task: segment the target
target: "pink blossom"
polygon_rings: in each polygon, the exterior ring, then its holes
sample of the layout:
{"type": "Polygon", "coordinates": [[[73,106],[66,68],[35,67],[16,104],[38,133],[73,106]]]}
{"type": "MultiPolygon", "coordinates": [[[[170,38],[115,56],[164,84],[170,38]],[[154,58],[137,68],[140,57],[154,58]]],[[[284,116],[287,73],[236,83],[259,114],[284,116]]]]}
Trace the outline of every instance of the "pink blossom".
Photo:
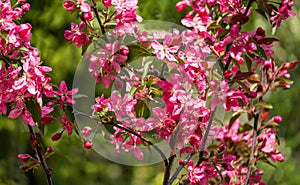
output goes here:
{"type": "Polygon", "coordinates": [[[76,44],[77,47],[81,47],[83,44],[88,43],[90,39],[87,36],[84,32],[82,32],[80,31],[84,29],[85,25],[86,26],[84,22],[81,22],[78,26],[76,23],[72,22],[71,25],[71,30],[65,30],[64,34],[64,38],[67,40],[69,40],[76,44]]]}
{"type": "Polygon", "coordinates": [[[73,123],[70,121],[69,120],[66,115],[65,113],[63,117],[64,118],[60,118],[60,122],[63,123],[63,130],[67,130],[69,136],[70,135],[72,134],[72,127],[73,123]]]}
{"type": "Polygon", "coordinates": [[[275,15],[270,18],[270,20],[272,23],[276,23],[276,29],[278,29],[282,21],[290,17],[290,16],[294,16],[297,14],[291,11],[291,10],[294,5],[294,1],[292,0],[283,0],[280,7],[279,8],[275,15]]]}
{"type": "Polygon", "coordinates": [[[166,34],[164,39],[163,44],[161,44],[157,41],[156,40],[152,41],[151,45],[154,50],[154,55],[155,53],[157,57],[162,60],[165,58],[169,61],[177,61],[174,55],[178,50],[180,46],[179,39],[177,41],[176,36],[174,40],[174,34],[173,36],[170,34],[166,34]]]}
{"type": "Polygon", "coordinates": [[[103,94],[102,93],[101,97],[99,97],[95,98],[96,104],[95,104],[91,107],[94,111],[93,110],[94,114],[96,112],[101,112],[104,108],[105,107],[106,107],[109,100],[105,99],[103,94]]]}
{"type": "Polygon", "coordinates": [[[24,4],[23,4],[21,8],[22,8],[22,11],[26,12],[30,10],[30,4],[28,3],[24,4]]]}
{"type": "Polygon", "coordinates": [[[49,115],[54,109],[50,107],[46,106],[44,106],[41,108],[42,114],[42,118],[41,120],[43,124],[50,124],[54,119],[53,117],[49,115]]]}
{"type": "Polygon", "coordinates": [[[89,137],[91,135],[92,129],[91,127],[86,126],[82,128],[81,132],[84,137],[89,137]]]}
{"type": "Polygon", "coordinates": [[[237,120],[232,124],[230,129],[228,128],[229,126],[229,124],[226,124],[225,128],[222,129],[224,130],[220,132],[216,137],[217,140],[225,141],[225,140],[229,139],[234,142],[235,142],[239,141],[242,136],[238,133],[238,130],[240,126],[240,122],[237,120]]]}
{"type": "Polygon", "coordinates": [[[114,91],[113,91],[110,98],[110,102],[108,105],[109,110],[115,112],[116,118],[118,121],[122,121],[124,117],[129,116],[127,117],[132,118],[134,117],[133,110],[134,112],[134,107],[137,102],[136,100],[132,98],[129,94],[125,94],[125,95],[123,98],[117,95],[118,94],[114,91]]]}
{"type": "Polygon", "coordinates": [[[199,166],[195,167],[193,161],[189,161],[188,164],[188,179],[190,180],[190,184],[193,185],[199,184],[204,185],[208,185],[209,183],[208,179],[213,177],[217,176],[217,172],[215,168],[207,163],[206,162],[202,162],[199,166]]]}
{"type": "MultiPolygon", "coordinates": [[[[140,160],[144,159],[143,158],[143,153],[141,149],[137,147],[139,146],[138,145],[142,144],[141,140],[137,136],[130,134],[130,138],[129,141],[125,142],[122,144],[122,148],[125,152],[129,152],[132,151],[135,157],[136,157],[140,160]]],[[[140,132],[137,133],[140,134],[142,137],[142,133],[140,132]]]]}
{"type": "Polygon", "coordinates": [[[64,105],[65,101],[67,103],[74,104],[75,102],[75,100],[73,100],[72,95],[76,94],[78,92],[78,88],[75,88],[71,90],[68,90],[68,88],[65,82],[66,81],[62,81],[61,80],[59,89],[58,91],[54,91],[54,93],[60,97],[60,101],[59,99],[60,105],[60,109],[62,109],[64,105]]]}

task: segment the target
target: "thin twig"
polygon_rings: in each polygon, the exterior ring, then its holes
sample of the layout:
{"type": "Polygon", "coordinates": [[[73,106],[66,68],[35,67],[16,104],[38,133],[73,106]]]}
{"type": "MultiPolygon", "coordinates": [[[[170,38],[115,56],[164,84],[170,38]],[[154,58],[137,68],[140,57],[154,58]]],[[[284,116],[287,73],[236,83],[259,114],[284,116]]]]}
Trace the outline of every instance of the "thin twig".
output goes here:
{"type": "Polygon", "coordinates": [[[93,6],[92,4],[92,8],[96,16],[96,18],[99,24],[101,31],[103,35],[105,34],[105,30],[104,26],[101,21],[98,10],[96,4],[95,0],[92,0],[93,6]]]}
{"type": "Polygon", "coordinates": [[[28,126],[30,133],[33,137],[34,141],[32,142],[36,142],[38,143],[34,144],[34,149],[35,151],[38,155],[38,159],[42,166],[46,175],[47,179],[48,185],[53,185],[52,178],[52,169],[48,167],[48,166],[45,159],[43,154],[42,152],[40,140],[37,137],[31,126],[28,126]]]}
{"type": "Polygon", "coordinates": [[[254,1],[255,0],[249,0],[248,4],[244,13],[244,15],[245,17],[248,13],[250,9],[252,4],[254,1]]]}
{"type": "Polygon", "coordinates": [[[124,127],[118,124],[116,124],[112,122],[101,122],[103,121],[99,119],[94,117],[81,112],[77,111],[74,110],[75,114],[81,115],[83,116],[91,119],[102,124],[106,124],[109,125],[114,126],[127,132],[136,136],[143,141],[150,145],[159,153],[161,157],[164,161],[166,166],[169,166],[169,163],[167,158],[163,152],[155,145],[149,140],[146,138],[137,133],[131,129],[124,127]]]}
{"type": "Polygon", "coordinates": [[[258,127],[259,113],[256,113],[254,116],[254,121],[253,134],[253,138],[252,142],[251,151],[249,158],[248,165],[248,169],[245,182],[245,185],[248,185],[251,173],[252,168],[251,164],[252,165],[254,159],[255,147],[258,134],[258,127]]]}
{"type": "MultiPolygon", "coordinates": [[[[168,183],[168,185],[171,185],[175,180],[179,174],[180,172],[184,167],[184,165],[179,165],[176,169],[174,173],[170,179],[168,183]]],[[[184,160],[184,164],[187,164],[189,160],[190,160],[194,153],[189,153],[184,160]]]]}
{"type": "Polygon", "coordinates": [[[205,132],[204,136],[203,136],[200,148],[200,152],[198,161],[196,166],[200,165],[201,164],[204,153],[205,146],[207,141],[209,132],[212,124],[213,120],[217,107],[216,106],[212,112],[211,111],[210,119],[205,132]]]}
{"type": "MultiPolygon", "coordinates": [[[[255,147],[257,139],[258,133],[258,124],[259,120],[260,108],[258,108],[255,113],[254,115],[254,119],[253,134],[253,138],[252,143],[251,150],[248,163],[248,169],[245,182],[245,185],[248,185],[251,173],[252,168],[251,164],[252,165],[254,159],[255,147]]],[[[263,97],[259,97],[259,101],[262,101],[263,97]]]]}
{"type": "Polygon", "coordinates": [[[171,156],[169,158],[167,166],[165,164],[165,170],[164,174],[163,185],[168,185],[168,183],[170,176],[172,166],[174,161],[175,155],[171,154],[171,156]]]}

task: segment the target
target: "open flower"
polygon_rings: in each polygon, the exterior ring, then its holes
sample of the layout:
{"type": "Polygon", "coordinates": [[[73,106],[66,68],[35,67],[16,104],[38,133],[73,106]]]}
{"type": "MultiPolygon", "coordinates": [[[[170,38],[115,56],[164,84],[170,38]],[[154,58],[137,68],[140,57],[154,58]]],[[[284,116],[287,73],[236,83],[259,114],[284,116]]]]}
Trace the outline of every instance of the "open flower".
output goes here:
{"type": "Polygon", "coordinates": [[[75,88],[71,90],[68,90],[68,88],[65,82],[66,81],[61,81],[59,91],[54,91],[55,94],[59,96],[60,96],[60,101],[59,99],[60,105],[60,109],[62,109],[64,105],[65,101],[67,103],[74,104],[75,102],[75,101],[72,97],[72,95],[76,94],[78,92],[78,88],[75,88]]]}

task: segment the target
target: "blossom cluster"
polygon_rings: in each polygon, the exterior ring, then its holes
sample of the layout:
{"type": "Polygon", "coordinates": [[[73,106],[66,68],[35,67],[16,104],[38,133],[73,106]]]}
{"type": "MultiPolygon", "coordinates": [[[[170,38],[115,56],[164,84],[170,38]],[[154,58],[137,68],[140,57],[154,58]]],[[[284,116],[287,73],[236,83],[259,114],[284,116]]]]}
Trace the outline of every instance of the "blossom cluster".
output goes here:
{"type": "MultiPolygon", "coordinates": [[[[125,81],[128,94],[123,95],[113,91],[109,98],[100,97],[96,98],[96,104],[92,106],[94,116],[98,117],[102,120],[109,117],[109,121],[122,127],[113,126],[115,131],[111,137],[112,143],[116,145],[116,150],[132,151],[137,158],[143,159],[143,153],[138,146],[143,145],[142,138],[146,132],[155,132],[154,137],[167,141],[174,150],[179,150],[181,156],[185,153],[194,154],[199,152],[204,152],[196,165],[193,160],[179,165],[187,165],[188,177],[182,181],[188,181],[192,184],[206,184],[214,182],[210,179],[216,179],[219,183],[223,178],[229,184],[243,184],[246,180],[251,184],[264,184],[261,180],[263,171],[258,169],[254,170],[246,167],[250,160],[253,146],[258,152],[255,160],[270,158],[273,162],[285,160],[282,154],[277,148],[276,133],[276,125],[273,118],[268,120],[270,109],[267,102],[261,99],[268,90],[280,87],[289,88],[290,84],[288,80],[282,80],[290,78],[287,72],[294,64],[287,64],[277,67],[272,57],[274,53],[271,49],[277,39],[266,36],[266,31],[259,27],[254,32],[241,31],[241,27],[247,22],[251,13],[251,4],[247,6],[241,1],[191,1],[185,0],[177,3],[176,7],[178,11],[182,11],[188,6],[192,7],[192,11],[188,12],[182,20],[182,24],[190,29],[179,31],[175,29],[170,33],[162,34],[155,32],[140,31],[132,21],[139,21],[135,15],[129,16],[134,19],[118,19],[129,9],[136,11],[136,2],[120,4],[113,1],[107,5],[107,1],[103,1],[104,5],[114,6],[117,15],[116,20],[116,28],[113,32],[120,39],[102,47],[95,55],[91,54],[87,56],[91,62],[89,70],[96,81],[103,83],[106,88],[110,87],[112,82],[125,81]],[[132,61],[120,50],[123,46],[119,46],[128,35],[142,43],[138,47],[145,49],[144,55],[155,56],[158,60],[151,63],[142,62],[142,75],[133,70],[127,71],[130,75],[120,74],[121,67],[132,61]],[[221,102],[224,111],[232,111],[234,115],[225,127],[218,125],[213,121],[214,126],[209,127],[211,114],[221,102]],[[255,128],[250,124],[241,124],[238,117],[250,110],[253,119],[256,112],[261,110],[259,136],[254,136],[255,128]],[[201,145],[207,144],[209,140],[214,140],[217,151],[218,155],[213,156],[207,155],[211,152],[206,148],[202,151],[201,145]],[[209,78],[210,72],[215,70],[215,65],[219,65],[225,78],[216,80],[209,78]],[[160,97],[165,107],[148,107],[147,103],[152,101],[160,97]],[[154,64],[159,63],[167,69],[161,71],[153,69],[154,64]],[[145,106],[150,111],[150,115],[139,110],[145,106]],[[256,73],[258,69],[267,75],[263,77],[256,73]],[[165,71],[174,73],[167,77],[163,75],[165,71]],[[222,17],[221,21],[215,22],[215,17],[222,17]],[[216,57],[213,61],[207,60],[211,56],[216,57]],[[254,99],[260,99],[259,103],[254,104],[254,99]],[[149,65],[152,71],[144,71],[149,65]],[[204,132],[208,132],[209,138],[205,138],[204,132]],[[239,151],[241,146],[244,152],[239,151]]],[[[271,15],[270,22],[280,24],[281,21],[294,14],[290,10],[294,3],[283,1],[275,15],[271,15]]],[[[92,128],[87,127],[90,133],[92,128]]],[[[87,139],[90,135],[84,135],[87,139]]]]}
{"type": "MultiPolygon", "coordinates": [[[[14,119],[21,117],[22,121],[29,127],[39,126],[52,123],[55,119],[51,114],[59,101],[61,110],[66,105],[75,103],[71,96],[77,92],[76,88],[72,91],[68,91],[65,81],[61,81],[60,89],[56,90],[55,86],[51,83],[52,78],[47,75],[52,71],[51,67],[44,65],[36,48],[32,46],[30,42],[32,34],[31,31],[32,26],[28,23],[19,24],[19,20],[30,8],[30,4],[23,0],[18,1],[15,5],[11,5],[10,1],[0,1],[0,32],[1,30],[0,42],[0,115],[8,115],[8,118],[14,119]]],[[[68,130],[69,135],[73,132],[71,127],[66,128],[65,123],[67,118],[63,117],[60,121],[64,124],[63,130],[68,130]]],[[[24,164],[23,169],[30,169],[30,167],[24,164]]],[[[22,159],[29,154],[25,154],[20,156],[22,159]]],[[[31,141],[36,143],[36,138],[31,141]]],[[[46,157],[50,152],[44,154],[46,157]]],[[[40,160],[36,162],[40,164],[40,160]]]]}

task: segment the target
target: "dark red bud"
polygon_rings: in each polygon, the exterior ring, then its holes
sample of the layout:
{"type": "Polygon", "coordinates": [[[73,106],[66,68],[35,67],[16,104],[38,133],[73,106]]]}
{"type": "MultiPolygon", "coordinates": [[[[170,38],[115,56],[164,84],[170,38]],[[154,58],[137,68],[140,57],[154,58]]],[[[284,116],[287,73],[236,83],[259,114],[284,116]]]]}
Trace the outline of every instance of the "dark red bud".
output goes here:
{"type": "Polygon", "coordinates": [[[53,140],[51,141],[56,141],[60,139],[62,135],[62,133],[57,133],[53,135],[51,139],[53,140]]]}
{"type": "Polygon", "coordinates": [[[50,153],[54,151],[53,147],[51,146],[50,145],[47,149],[47,152],[50,153]]]}
{"type": "Polygon", "coordinates": [[[32,157],[28,154],[19,154],[18,157],[22,163],[26,162],[32,157]]]}
{"type": "Polygon", "coordinates": [[[91,141],[87,141],[84,143],[84,147],[87,149],[91,149],[93,145],[93,142],[91,141]]]}
{"type": "Polygon", "coordinates": [[[277,115],[279,116],[274,116],[273,118],[273,122],[274,121],[278,123],[282,122],[283,119],[282,116],[281,116],[277,115]]]}
{"type": "Polygon", "coordinates": [[[184,160],[180,160],[179,163],[179,165],[184,166],[186,165],[184,164],[186,164],[184,160]]]}
{"type": "Polygon", "coordinates": [[[228,79],[233,75],[231,71],[230,70],[226,70],[224,73],[225,80],[226,79],[228,79]]]}
{"type": "Polygon", "coordinates": [[[127,47],[123,47],[122,49],[121,47],[120,54],[126,56],[129,54],[129,48],[127,47]]]}

